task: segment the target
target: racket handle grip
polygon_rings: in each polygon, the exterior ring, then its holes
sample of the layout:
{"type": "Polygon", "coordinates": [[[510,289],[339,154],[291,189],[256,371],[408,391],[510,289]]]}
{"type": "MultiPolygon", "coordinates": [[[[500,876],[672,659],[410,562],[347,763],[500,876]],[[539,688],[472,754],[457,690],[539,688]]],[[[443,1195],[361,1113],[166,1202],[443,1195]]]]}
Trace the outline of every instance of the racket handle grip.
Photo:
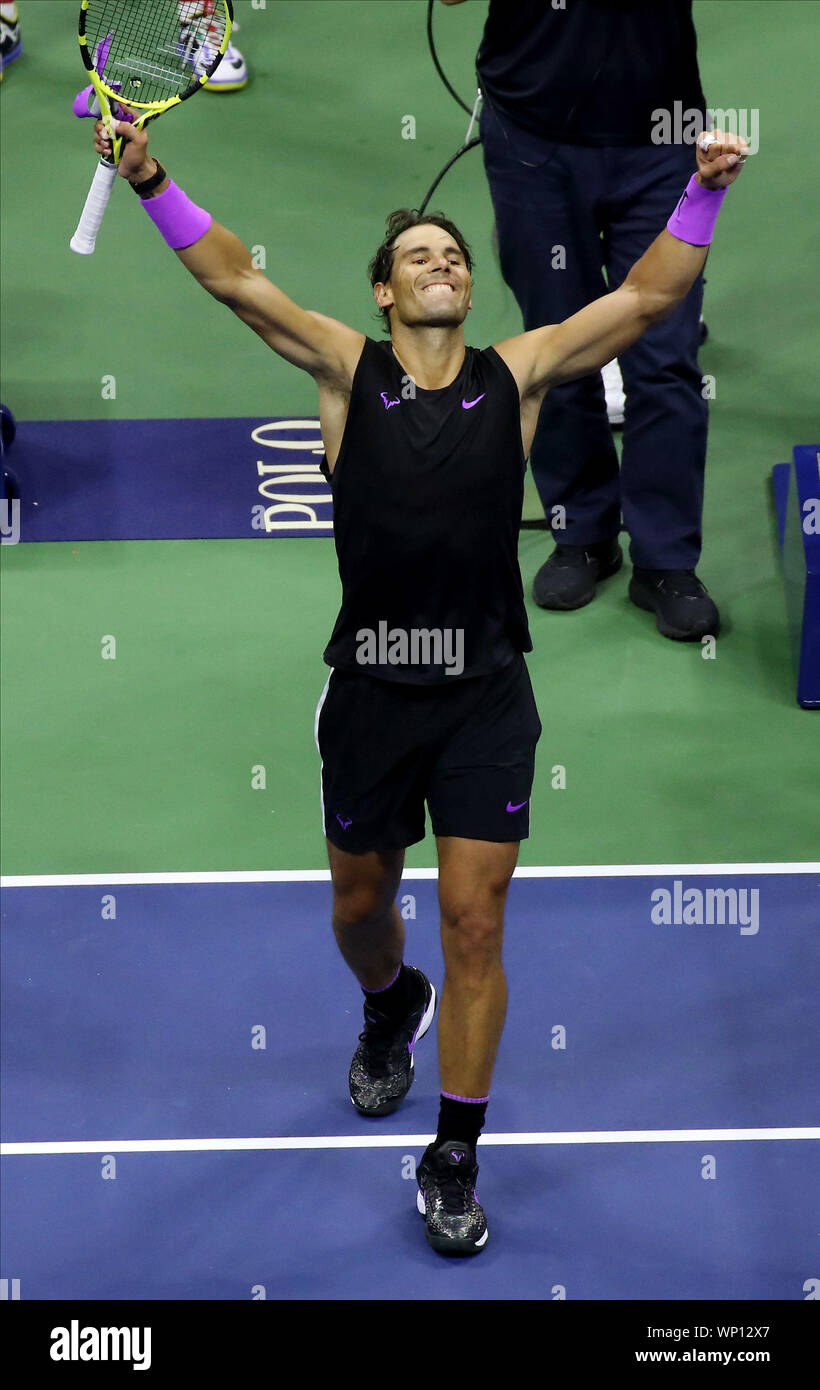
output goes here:
{"type": "Polygon", "coordinates": [[[77,228],[70,242],[70,248],[78,254],[89,255],[94,252],[97,235],[112,191],[117,172],[117,165],[101,159],[95,172],[77,228]]]}

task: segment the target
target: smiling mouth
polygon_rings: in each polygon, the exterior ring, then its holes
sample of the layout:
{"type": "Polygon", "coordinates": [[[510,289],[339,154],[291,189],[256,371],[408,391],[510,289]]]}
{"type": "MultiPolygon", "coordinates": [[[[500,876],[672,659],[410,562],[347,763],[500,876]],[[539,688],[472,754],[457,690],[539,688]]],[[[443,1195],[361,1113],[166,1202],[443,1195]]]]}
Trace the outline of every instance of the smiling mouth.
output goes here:
{"type": "Polygon", "coordinates": [[[451,293],[455,293],[455,288],[450,282],[432,282],[423,288],[422,292],[426,293],[430,291],[448,291],[451,293]]]}

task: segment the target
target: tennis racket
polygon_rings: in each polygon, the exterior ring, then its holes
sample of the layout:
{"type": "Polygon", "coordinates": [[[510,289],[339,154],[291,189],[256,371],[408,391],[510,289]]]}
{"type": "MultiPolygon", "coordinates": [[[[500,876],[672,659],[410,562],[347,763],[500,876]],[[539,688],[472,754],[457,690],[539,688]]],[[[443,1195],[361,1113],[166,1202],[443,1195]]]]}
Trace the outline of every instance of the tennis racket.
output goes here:
{"type": "Polygon", "coordinates": [[[133,129],[141,129],[150,121],[193,95],[207,82],[226,52],[233,22],[233,8],[230,0],[82,0],[79,19],[79,47],[100,107],[101,118],[112,141],[112,160],[100,159],[78,225],[69,245],[76,253],[88,255],[94,252],[96,239],[115,180],[123,142],[112,130],[112,120],[121,118],[120,104],[134,114],[133,129]]]}

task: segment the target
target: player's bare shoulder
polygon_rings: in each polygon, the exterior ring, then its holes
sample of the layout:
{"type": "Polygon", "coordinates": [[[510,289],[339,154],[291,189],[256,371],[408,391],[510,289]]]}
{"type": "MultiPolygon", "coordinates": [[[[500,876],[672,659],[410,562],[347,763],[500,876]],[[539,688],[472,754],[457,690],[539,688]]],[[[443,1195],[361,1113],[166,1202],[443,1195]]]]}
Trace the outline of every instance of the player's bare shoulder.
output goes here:
{"type": "Polygon", "coordinates": [[[366,340],[366,335],[339,321],[315,311],[307,311],[307,315],[317,329],[319,339],[321,364],[312,373],[321,393],[337,394],[348,397],[352,389],[353,380],[366,340]]]}
{"type": "Polygon", "coordinates": [[[537,375],[538,351],[544,337],[554,326],[550,325],[545,328],[523,333],[494,344],[494,349],[506,364],[517,384],[522,405],[529,399],[536,390],[540,398],[539,403],[545,393],[537,375]]]}

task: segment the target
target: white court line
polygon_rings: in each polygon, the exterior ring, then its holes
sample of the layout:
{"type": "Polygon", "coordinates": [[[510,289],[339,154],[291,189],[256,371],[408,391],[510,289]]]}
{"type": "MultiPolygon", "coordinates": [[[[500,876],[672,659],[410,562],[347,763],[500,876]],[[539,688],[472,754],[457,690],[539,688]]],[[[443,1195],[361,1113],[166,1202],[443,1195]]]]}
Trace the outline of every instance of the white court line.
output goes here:
{"type": "MultiPolygon", "coordinates": [[[[0,878],[0,888],[127,885],[298,882],[330,882],[330,869],[309,870],[205,871],[176,871],[160,873],[61,874],[47,875],[7,875],[0,878]]],[[[820,874],[820,862],[791,863],[787,862],[759,863],[550,866],[520,866],[515,871],[515,878],[665,877],[722,875],[803,874],[820,874]]],[[[403,880],[437,879],[438,869],[405,869],[403,880]]]]}
{"type": "MultiPolygon", "coordinates": [[[[274,1138],[213,1138],[138,1140],[17,1142],[0,1144],[0,1156],[190,1152],[226,1152],[260,1150],[395,1148],[425,1147],[436,1137],[432,1134],[420,1135],[383,1135],[329,1136],[305,1136],[274,1138]]],[[[549,1145],[720,1142],[820,1139],[820,1128],[758,1128],[754,1129],[718,1129],[505,1133],[481,1135],[480,1146],[523,1145],[549,1145]]]]}

